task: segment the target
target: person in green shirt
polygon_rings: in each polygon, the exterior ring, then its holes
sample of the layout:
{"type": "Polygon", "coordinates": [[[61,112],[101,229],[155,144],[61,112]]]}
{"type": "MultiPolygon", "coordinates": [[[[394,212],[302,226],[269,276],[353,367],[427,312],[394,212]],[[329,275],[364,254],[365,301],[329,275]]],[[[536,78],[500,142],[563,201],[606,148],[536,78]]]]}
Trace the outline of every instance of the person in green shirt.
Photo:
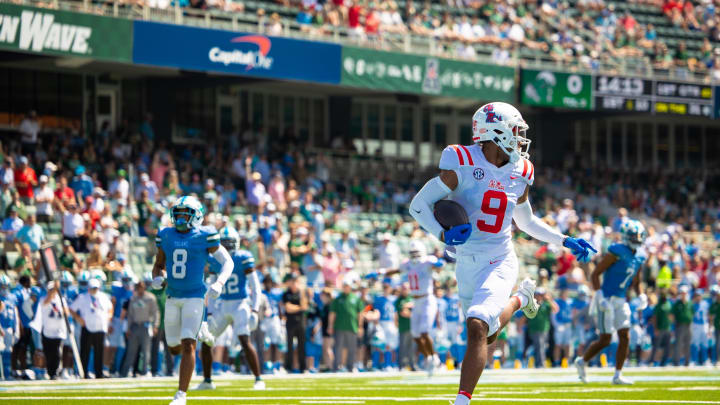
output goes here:
{"type": "MultiPolygon", "coordinates": [[[[160,319],[158,334],[152,337],[151,346],[151,366],[150,368],[153,376],[157,376],[161,375],[172,376],[174,365],[173,357],[168,348],[165,338],[164,320],[165,304],[167,296],[165,286],[161,289],[148,289],[155,297],[157,302],[160,319]],[[165,374],[161,373],[161,368],[159,362],[160,342],[163,342],[165,349],[164,355],[163,355],[165,366],[165,374]]],[[[152,274],[148,272],[144,276],[145,283],[152,283],[152,274]]]]}
{"type": "Polygon", "coordinates": [[[396,322],[398,327],[399,339],[399,344],[398,363],[401,370],[404,366],[414,368],[413,340],[410,328],[410,322],[412,306],[412,299],[409,295],[410,291],[408,283],[403,283],[399,295],[394,304],[396,312],[396,322]]]}
{"type": "Polygon", "coordinates": [[[660,292],[658,302],[653,309],[653,313],[652,320],[654,328],[653,349],[653,355],[651,355],[656,364],[660,364],[665,365],[669,357],[671,344],[671,322],[670,317],[672,310],[672,304],[667,298],[667,291],[663,289],[660,292]]]}
{"type": "MultiPolygon", "coordinates": [[[[714,326],[715,332],[715,341],[716,349],[715,347],[716,356],[720,357],[720,288],[717,284],[711,287],[711,294],[713,301],[711,305],[709,310],[710,320],[714,326]]],[[[716,366],[720,364],[720,360],[716,360],[716,366]]]]}
{"type": "Polygon", "coordinates": [[[672,313],[675,323],[675,345],[674,362],[676,366],[681,364],[679,362],[681,356],[684,360],[684,365],[687,366],[690,360],[690,346],[691,340],[690,327],[693,315],[692,308],[692,304],[689,299],[689,293],[690,287],[686,285],[682,285],[679,289],[678,297],[672,307],[672,313]]]}
{"type": "Polygon", "coordinates": [[[348,371],[353,370],[353,365],[356,355],[358,337],[362,337],[363,332],[362,323],[362,313],[364,309],[364,303],[359,296],[353,293],[350,280],[344,280],[341,293],[332,301],[330,309],[328,333],[334,336],[335,341],[334,356],[334,370],[338,371],[341,363],[343,350],[346,350],[345,364],[344,368],[348,371]]]}
{"type": "Polygon", "coordinates": [[[314,243],[314,239],[307,228],[303,226],[296,228],[294,237],[290,241],[288,245],[290,258],[290,261],[301,265],[306,254],[310,253],[311,247],[314,243]]]}
{"type": "Polygon", "coordinates": [[[536,367],[540,368],[544,367],[545,363],[551,319],[551,314],[558,312],[558,307],[550,294],[542,287],[535,289],[535,296],[539,305],[537,314],[535,318],[527,320],[527,330],[530,336],[534,348],[536,367]]]}

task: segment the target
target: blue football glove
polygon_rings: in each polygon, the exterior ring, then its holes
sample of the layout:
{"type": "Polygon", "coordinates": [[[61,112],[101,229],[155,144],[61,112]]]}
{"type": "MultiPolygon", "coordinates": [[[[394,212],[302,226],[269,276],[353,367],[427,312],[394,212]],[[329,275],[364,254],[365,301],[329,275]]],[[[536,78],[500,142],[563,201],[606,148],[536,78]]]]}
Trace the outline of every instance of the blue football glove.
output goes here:
{"type": "Polygon", "coordinates": [[[444,239],[445,244],[453,246],[456,245],[460,245],[466,242],[469,238],[471,234],[471,229],[472,229],[470,224],[462,224],[454,226],[443,233],[444,239]]]}
{"type": "Polygon", "coordinates": [[[586,241],[584,239],[578,238],[567,237],[563,242],[563,246],[571,250],[571,254],[575,255],[576,259],[580,262],[586,263],[590,261],[590,256],[595,253],[597,253],[596,249],[586,241]]]}

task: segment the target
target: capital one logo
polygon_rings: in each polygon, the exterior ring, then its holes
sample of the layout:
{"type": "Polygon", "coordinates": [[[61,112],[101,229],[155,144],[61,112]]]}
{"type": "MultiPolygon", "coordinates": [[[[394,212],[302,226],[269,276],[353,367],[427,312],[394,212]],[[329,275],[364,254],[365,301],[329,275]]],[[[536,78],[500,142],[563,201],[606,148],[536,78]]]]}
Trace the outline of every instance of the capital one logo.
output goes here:
{"type": "Polygon", "coordinates": [[[234,38],[230,42],[238,45],[233,49],[223,49],[220,47],[214,47],[210,49],[208,56],[210,61],[216,63],[220,63],[226,66],[233,65],[246,65],[245,71],[253,69],[263,69],[267,70],[272,69],[274,59],[268,56],[271,48],[271,40],[267,37],[259,35],[248,35],[234,38]]]}

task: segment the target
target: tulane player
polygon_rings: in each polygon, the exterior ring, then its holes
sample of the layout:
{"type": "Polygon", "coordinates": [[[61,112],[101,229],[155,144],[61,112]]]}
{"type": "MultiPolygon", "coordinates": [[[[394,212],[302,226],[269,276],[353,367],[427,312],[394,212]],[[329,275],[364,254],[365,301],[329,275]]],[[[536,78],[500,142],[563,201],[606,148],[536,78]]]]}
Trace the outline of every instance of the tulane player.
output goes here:
{"type": "Polygon", "coordinates": [[[6,380],[10,377],[12,364],[11,357],[12,349],[20,336],[20,318],[16,304],[16,296],[10,292],[11,281],[7,275],[3,274],[0,277],[0,327],[2,334],[0,337],[0,355],[2,359],[3,374],[6,380]]]}
{"type": "Polygon", "coordinates": [[[695,289],[693,296],[693,302],[692,306],[693,314],[691,330],[691,348],[692,356],[695,360],[697,364],[702,365],[709,359],[708,354],[710,332],[709,319],[710,302],[703,298],[703,290],[699,289],[695,289]]]}
{"type": "Polygon", "coordinates": [[[631,381],[622,377],[621,373],[624,362],[628,354],[629,344],[629,329],[631,325],[631,312],[626,296],[628,287],[632,284],[636,293],[646,307],[648,298],[641,292],[638,271],[646,258],[638,254],[637,250],[642,244],[646,235],[644,227],[639,221],[629,219],[621,225],[622,243],[616,243],[610,246],[606,254],[591,275],[593,287],[596,291],[592,305],[597,316],[596,323],[600,337],[589,346],[583,356],[576,358],[575,362],[580,380],[586,384],[585,365],[603,349],[610,344],[613,331],[617,331],[619,340],[616,357],[616,370],[612,383],[618,385],[631,385],[631,381]],[[599,277],[604,274],[602,284],[599,277]]]}
{"type": "Polygon", "coordinates": [[[233,262],[227,251],[219,244],[220,236],[213,227],[202,227],[203,215],[203,206],[194,196],[183,196],[174,203],[171,210],[171,223],[175,226],[162,229],[156,237],[158,251],[153,269],[153,288],[160,289],[167,277],[167,299],[165,307],[164,322],[165,333],[170,352],[174,355],[182,354],[179,377],[179,389],[170,405],[185,405],[187,391],[195,365],[196,340],[203,320],[205,297],[218,298],[225,283],[233,272],[233,262]],[[221,264],[221,270],[215,282],[208,287],[204,284],[204,267],[209,253],[221,264]]]}
{"type": "MultiPolygon", "coordinates": [[[[249,251],[238,249],[240,236],[236,230],[230,227],[224,227],[220,233],[220,243],[230,253],[234,266],[233,272],[225,284],[217,306],[219,311],[209,317],[209,331],[216,338],[223,334],[228,326],[232,324],[232,332],[237,335],[250,368],[255,377],[254,389],[265,389],[265,384],[261,377],[259,361],[256,351],[250,340],[250,333],[258,327],[258,311],[260,303],[261,286],[254,268],[254,257],[249,251]],[[250,293],[248,298],[248,289],[250,293]]],[[[204,380],[196,389],[216,389],[211,380],[212,370],[212,355],[210,343],[215,339],[211,339],[202,343],[202,357],[204,380]]]]}

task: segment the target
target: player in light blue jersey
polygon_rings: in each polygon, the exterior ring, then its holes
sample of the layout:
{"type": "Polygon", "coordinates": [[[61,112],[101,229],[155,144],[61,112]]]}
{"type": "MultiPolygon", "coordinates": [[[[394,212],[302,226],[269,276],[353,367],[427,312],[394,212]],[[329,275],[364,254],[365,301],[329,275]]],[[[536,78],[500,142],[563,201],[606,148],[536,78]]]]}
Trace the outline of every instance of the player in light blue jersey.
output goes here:
{"type": "Polygon", "coordinates": [[[10,287],[11,283],[9,277],[4,274],[0,276],[0,328],[2,331],[2,340],[4,344],[1,352],[3,372],[7,380],[11,375],[11,355],[13,347],[20,337],[20,318],[16,304],[16,296],[10,292],[10,287]]]}
{"type": "Polygon", "coordinates": [[[233,261],[226,249],[220,246],[220,236],[213,227],[202,227],[203,216],[203,206],[194,196],[183,196],[174,203],[171,210],[171,221],[174,226],[162,229],[156,237],[158,251],[153,269],[153,288],[160,289],[167,281],[167,299],[165,307],[164,322],[165,335],[170,352],[174,355],[182,354],[179,377],[179,389],[170,405],[186,405],[186,394],[195,365],[195,356],[196,344],[204,313],[205,298],[218,298],[226,282],[233,272],[233,261]],[[204,270],[208,254],[212,255],[221,264],[221,270],[215,282],[208,287],[204,284],[204,270]]]}
{"type": "MultiPolygon", "coordinates": [[[[72,349],[72,344],[71,339],[76,339],[76,342],[79,342],[81,328],[74,327],[76,326],[74,317],[70,316],[67,319],[71,329],[63,343],[62,356],[62,370],[60,373],[60,379],[69,379],[74,372],[74,359],[72,349]],[[73,333],[77,330],[77,340],[73,333]]],[[[60,278],[60,293],[69,306],[76,299],[79,294],[79,290],[74,284],[74,276],[68,271],[62,271],[60,278]]]]}
{"type": "Polygon", "coordinates": [[[108,344],[105,361],[110,373],[117,376],[124,354],[126,345],[125,338],[125,332],[127,328],[126,311],[124,304],[132,298],[134,291],[134,274],[125,268],[121,273],[120,280],[113,282],[110,288],[110,295],[113,306],[113,316],[109,330],[108,337],[108,344]]]}
{"type": "Polygon", "coordinates": [[[703,290],[699,289],[695,289],[693,296],[693,302],[692,306],[693,314],[691,329],[691,358],[696,359],[697,364],[703,365],[707,359],[709,361],[708,351],[710,340],[709,314],[710,304],[707,299],[703,299],[703,290]]]}
{"type": "MultiPolygon", "coordinates": [[[[233,272],[225,284],[218,303],[219,311],[213,315],[208,314],[209,331],[215,337],[221,336],[228,326],[232,326],[233,333],[238,336],[239,341],[245,354],[249,367],[255,376],[255,389],[264,389],[265,385],[261,378],[260,366],[256,350],[250,340],[250,333],[258,327],[258,313],[260,302],[261,286],[254,268],[254,257],[248,250],[238,249],[240,236],[236,230],[230,227],[225,227],[220,232],[220,243],[230,253],[234,266],[233,272]]],[[[204,381],[195,388],[198,390],[215,389],[212,379],[212,355],[210,342],[203,342],[202,349],[202,356],[204,381]]]]}
{"type": "Polygon", "coordinates": [[[627,299],[627,291],[631,284],[642,304],[637,308],[642,311],[647,304],[647,297],[642,293],[640,283],[638,271],[641,267],[645,259],[638,251],[645,239],[646,233],[643,225],[637,220],[628,219],[621,227],[622,242],[611,245],[591,276],[593,287],[596,291],[591,307],[590,313],[596,315],[596,323],[600,337],[590,345],[582,357],[576,358],[575,362],[580,380],[587,384],[585,365],[611,342],[612,333],[617,331],[619,342],[616,357],[616,369],[612,383],[618,385],[631,385],[631,381],[622,377],[622,368],[628,354],[629,344],[629,329],[631,325],[631,311],[627,299]]]}
{"type": "Polygon", "coordinates": [[[383,294],[375,297],[372,305],[374,310],[378,311],[379,315],[378,324],[379,328],[375,335],[381,335],[383,343],[382,347],[376,347],[373,356],[373,361],[376,367],[388,370],[392,367],[393,361],[393,354],[398,346],[399,333],[395,321],[395,317],[396,311],[394,306],[396,298],[392,293],[393,291],[391,280],[387,278],[383,280],[383,294]],[[381,353],[383,360],[382,366],[380,363],[380,357],[381,353]]]}
{"type": "Polygon", "coordinates": [[[593,337],[589,336],[591,333],[588,313],[589,305],[589,288],[584,285],[580,285],[578,289],[577,295],[572,304],[573,334],[573,339],[577,344],[576,353],[582,354],[584,351],[586,343],[593,337]]]}
{"type": "Polygon", "coordinates": [[[554,340],[555,344],[553,358],[554,366],[560,366],[563,356],[570,356],[570,346],[572,342],[572,337],[573,333],[572,326],[572,310],[573,301],[569,296],[569,288],[564,288],[560,290],[560,296],[554,300],[558,307],[558,311],[551,317],[554,327],[554,340]]]}

